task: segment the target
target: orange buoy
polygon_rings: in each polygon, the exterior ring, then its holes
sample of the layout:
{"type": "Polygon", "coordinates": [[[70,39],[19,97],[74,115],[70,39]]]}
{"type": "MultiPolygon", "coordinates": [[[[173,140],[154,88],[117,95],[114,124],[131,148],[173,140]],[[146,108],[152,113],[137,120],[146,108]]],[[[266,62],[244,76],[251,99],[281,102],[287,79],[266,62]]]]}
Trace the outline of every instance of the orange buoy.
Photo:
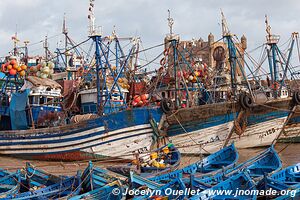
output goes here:
{"type": "Polygon", "coordinates": [[[2,72],[5,72],[6,71],[6,67],[5,64],[2,64],[1,68],[2,72]]]}
{"type": "Polygon", "coordinates": [[[16,65],[17,63],[17,61],[15,60],[11,60],[10,63],[12,65],[16,65]]]}
{"type": "Polygon", "coordinates": [[[27,66],[25,65],[21,65],[21,69],[24,70],[28,69],[27,68],[27,66]]]}
{"type": "Polygon", "coordinates": [[[14,67],[11,65],[7,65],[7,69],[10,70],[14,67]]]}
{"type": "Polygon", "coordinates": [[[141,96],[141,100],[144,101],[148,99],[149,98],[149,94],[144,94],[142,95],[141,96]]]}
{"type": "Polygon", "coordinates": [[[19,65],[19,67],[17,67],[17,71],[19,72],[23,70],[22,69],[19,65]]]}
{"type": "Polygon", "coordinates": [[[9,70],[9,74],[12,75],[16,75],[17,71],[17,70],[13,68],[9,70]]]}
{"type": "Polygon", "coordinates": [[[13,64],[15,65],[12,65],[14,69],[18,69],[19,66],[17,64],[13,64]]]}
{"type": "Polygon", "coordinates": [[[141,101],[141,97],[138,95],[134,96],[134,99],[133,100],[138,103],[141,101]]]}

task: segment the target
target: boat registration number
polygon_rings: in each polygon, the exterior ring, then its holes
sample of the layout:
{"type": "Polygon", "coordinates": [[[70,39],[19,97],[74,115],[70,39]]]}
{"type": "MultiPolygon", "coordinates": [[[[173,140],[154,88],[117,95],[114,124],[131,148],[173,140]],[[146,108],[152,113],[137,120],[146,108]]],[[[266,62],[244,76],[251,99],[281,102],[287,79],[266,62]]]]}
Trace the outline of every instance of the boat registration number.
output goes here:
{"type": "Polygon", "coordinates": [[[143,153],[148,152],[148,148],[146,147],[142,147],[144,148],[140,148],[137,150],[139,154],[143,153]]]}
{"type": "Polygon", "coordinates": [[[261,139],[265,137],[274,133],[275,133],[276,129],[275,131],[275,128],[273,128],[266,131],[266,132],[260,135],[259,136],[260,140],[261,139]]]}

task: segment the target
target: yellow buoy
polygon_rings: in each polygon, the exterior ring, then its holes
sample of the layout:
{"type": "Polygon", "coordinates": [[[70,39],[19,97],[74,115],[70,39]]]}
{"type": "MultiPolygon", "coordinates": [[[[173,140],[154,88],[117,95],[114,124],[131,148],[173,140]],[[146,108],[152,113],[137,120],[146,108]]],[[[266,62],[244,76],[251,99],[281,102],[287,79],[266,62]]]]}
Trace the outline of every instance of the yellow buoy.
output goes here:
{"type": "Polygon", "coordinates": [[[163,148],[163,152],[166,154],[168,154],[170,152],[168,147],[164,147],[166,148],[163,148]]]}
{"type": "Polygon", "coordinates": [[[155,160],[152,162],[152,166],[155,167],[159,168],[160,167],[160,163],[155,160]]]}
{"type": "Polygon", "coordinates": [[[19,72],[20,76],[25,76],[25,74],[26,74],[24,70],[23,70],[19,72]]]}
{"type": "Polygon", "coordinates": [[[158,157],[158,156],[157,152],[154,152],[150,154],[151,159],[157,159],[158,157]]]}

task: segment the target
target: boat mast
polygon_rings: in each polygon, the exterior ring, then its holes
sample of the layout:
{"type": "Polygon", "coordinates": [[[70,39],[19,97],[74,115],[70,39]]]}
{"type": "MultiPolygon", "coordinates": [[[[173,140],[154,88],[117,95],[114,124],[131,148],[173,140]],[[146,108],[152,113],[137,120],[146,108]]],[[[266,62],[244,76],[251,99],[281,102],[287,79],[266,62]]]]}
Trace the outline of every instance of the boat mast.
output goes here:
{"type": "Polygon", "coordinates": [[[175,86],[175,109],[177,109],[179,105],[178,92],[178,86],[177,69],[177,65],[179,64],[178,59],[178,54],[177,50],[178,42],[179,38],[176,38],[174,34],[173,35],[173,30],[174,20],[171,16],[170,10],[168,8],[168,16],[167,21],[168,19],[169,33],[169,41],[173,50],[173,68],[174,72],[175,86]]]}
{"type": "Polygon", "coordinates": [[[136,37],[134,39],[133,37],[133,42],[134,46],[133,53],[134,54],[131,58],[131,68],[129,70],[130,89],[129,93],[129,97],[126,99],[130,100],[134,97],[136,93],[135,94],[136,77],[136,72],[138,68],[138,56],[139,48],[140,38],[136,37]]]}
{"type": "Polygon", "coordinates": [[[105,76],[106,74],[106,70],[107,69],[103,68],[102,63],[100,52],[100,48],[99,46],[101,42],[101,34],[96,32],[95,23],[94,5],[94,1],[96,0],[90,0],[89,11],[88,20],[89,18],[89,37],[92,38],[95,44],[95,50],[96,70],[96,78],[97,98],[97,111],[99,115],[102,115],[104,111],[103,108],[102,102],[103,98],[104,90],[103,84],[100,85],[100,67],[101,69],[101,74],[105,76]]]}
{"type": "Polygon", "coordinates": [[[64,51],[65,63],[64,61],[65,68],[68,72],[68,80],[72,79],[71,78],[71,73],[68,69],[68,50],[67,52],[68,44],[68,31],[66,25],[66,16],[64,13],[63,24],[62,33],[64,34],[65,38],[65,53],[64,51]]]}
{"type": "Polygon", "coordinates": [[[279,68],[278,64],[277,55],[279,56],[278,52],[279,50],[277,46],[278,41],[279,43],[280,36],[278,35],[273,35],[271,32],[271,27],[269,24],[268,19],[266,14],[265,18],[266,30],[267,34],[266,38],[267,42],[267,44],[269,47],[267,50],[269,66],[271,78],[271,81],[274,99],[278,97],[278,90],[277,86],[279,83],[279,78],[278,74],[279,72],[279,68]]]}
{"type": "Polygon", "coordinates": [[[236,62],[237,59],[235,46],[232,40],[232,36],[228,28],[227,22],[223,12],[221,10],[222,22],[222,34],[223,38],[225,38],[227,42],[229,54],[230,69],[231,85],[231,89],[234,97],[235,96],[237,95],[237,88],[236,67],[237,63],[236,62]]]}
{"type": "Polygon", "coordinates": [[[49,48],[48,43],[48,39],[46,34],[44,43],[45,55],[45,60],[48,61],[49,56],[48,52],[49,54],[49,51],[48,46],[49,48]]]}

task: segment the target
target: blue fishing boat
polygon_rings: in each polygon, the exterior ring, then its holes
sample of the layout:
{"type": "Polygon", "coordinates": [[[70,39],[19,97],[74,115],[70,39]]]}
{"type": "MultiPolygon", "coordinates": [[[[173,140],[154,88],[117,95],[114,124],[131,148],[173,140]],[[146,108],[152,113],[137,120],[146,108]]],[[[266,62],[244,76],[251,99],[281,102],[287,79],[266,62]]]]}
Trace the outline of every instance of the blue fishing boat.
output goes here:
{"type": "Polygon", "coordinates": [[[105,200],[109,199],[114,200],[120,200],[122,199],[122,195],[117,195],[112,192],[117,190],[121,192],[120,188],[122,187],[122,186],[119,181],[114,181],[106,185],[88,192],[78,195],[71,197],[70,200],[81,200],[79,199],[86,200],[105,200]]]}
{"type": "Polygon", "coordinates": [[[218,170],[222,169],[223,170],[233,168],[236,163],[238,160],[238,154],[237,149],[236,149],[234,144],[232,142],[232,144],[222,149],[215,153],[210,155],[205,158],[204,159],[178,170],[162,175],[151,178],[149,179],[156,182],[170,180],[177,177],[183,177],[186,173],[186,175],[191,174],[203,174],[212,172],[218,170]]]}
{"type": "Polygon", "coordinates": [[[261,190],[268,190],[272,189],[278,191],[272,196],[268,198],[285,199],[295,199],[299,198],[300,194],[300,177],[299,175],[300,171],[299,169],[300,165],[298,164],[297,164],[293,166],[290,166],[275,173],[269,175],[265,175],[257,184],[257,188],[261,190]],[[282,195],[281,191],[285,191],[284,195],[283,193],[282,195]]]}
{"type": "Polygon", "coordinates": [[[278,171],[281,169],[282,165],[281,161],[278,154],[277,153],[274,148],[274,146],[271,146],[271,147],[264,151],[258,155],[242,163],[231,169],[225,170],[218,170],[208,175],[201,175],[195,176],[195,179],[198,179],[203,182],[210,184],[216,184],[221,182],[229,178],[234,175],[243,171],[247,171],[250,177],[253,178],[260,178],[266,174],[273,173],[278,171]]]}
{"type": "Polygon", "coordinates": [[[256,195],[246,195],[244,192],[247,190],[254,190],[255,188],[255,184],[247,173],[241,172],[220,183],[216,185],[209,189],[205,190],[200,193],[189,198],[191,200],[201,200],[218,199],[222,200],[229,199],[237,199],[241,200],[242,199],[247,200],[251,199],[255,200],[256,199],[256,195]],[[225,193],[225,191],[231,191],[231,193],[225,193]],[[216,192],[221,192],[219,191],[224,192],[221,194],[216,192]]]}
{"type": "Polygon", "coordinates": [[[282,168],[282,163],[278,154],[274,148],[273,144],[272,146],[268,148],[268,149],[256,156],[251,159],[247,160],[247,161],[240,164],[234,168],[232,169],[227,170],[226,174],[231,174],[237,171],[247,170],[247,171],[252,178],[264,176],[262,175],[277,171],[282,168]]]}
{"type": "Polygon", "coordinates": [[[300,163],[297,164],[292,166],[290,166],[273,174],[269,177],[272,179],[280,181],[288,185],[292,185],[299,184],[300,182],[300,163]]]}
{"type": "Polygon", "coordinates": [[[15,195],[15,194],[19,193],[21,180],[21,175],[19,170],[15,173],[11,173],[0,178],[0,199],[5,198],[6,198],[11,195],[15,195]]]}
{"type": "Polygon", "coordinates": [[[92,162],[88,162],[90,163],[84,171],[81,178],[82,180],[82,185],[83,193],[72,198],[73,200],[78,199],[121,199],[123,195],[122,194],[123,189],[124,185],[123,184],[125,183],[118,178],[114,176],[110,175],[110,172],[106,170],[93,166],[92,162]],[[119,191],[119,194],[116,195],[112,192],[114,189],[119,191]]]}
{"type": "Polygon", "coordinates": [[[134,171],[140,175],[144,177],[153,177],[157,176],[161,174],[167,173],[177,169],[180,165],[181,155],[178,149],[172,144],[168,144],[163,146],[162,147],[147,153],[139,154],[137,159],[130,163],[129,163],[125,166],[116,166],[108,167],[107,169],[114,172],[119,173],[123,175],[128,176],[130,175],[130,171],[134,171]]]}
{"type": "Polygon", "coordinates": [[[265,176],[264,178],[257,183],[257,189],[267,191],[272,191],[272,193],[267,195],[269,199],[299,199],[300,195],[300,186],[299,182],[298,184],[289,185],[285,182],[280,180],[272,179],[271,177],[265,176]]]}
{"type": "MultiPolygon", "coordinates": [[[[62,103],[58,101],[56,97],[49,102],[48,99],[54,91],[43,88],[43,94],[48,94],[46,99],[44,95],[40,96],[40,91],[31,91],[35,94],[33,98],[28,98],[28,87],[21,93],[16,93],[17,89],[14,90],[15,97],[13,102],[7,102],[12,112],[8,112],[11,122],[22,124],[22,129],[8,130],[1,129],[0,134],[0,155],[6,155],[25,158],[43,160],[57,160],[61,161],[101,159],[109,157],[116,157],[120,159],[134,159],[134,154],[140,151],[152,151],[151,147],[156,141],[158,134],[153,129],[161,119],[162,111],[155,105],[151,105],[139,108],[132,108],[129,102],[133,98],[123,89],[129,85],[125,83],[125,73],[135,48],[134,44],[130,49],[128,55],[120,54],[121,49],[118,42],[119,40],[116,34],[108,37],[103,37],[92,30],[89,36],[92,41],[95,54],[95,65],[90,66],[95,78],[95,85],[92,99],[93,105],[83,105],[84,114],[93,106],[92,112],[96,112],[98,114],[76,123],[70,123],[73,113],[66,107],[68,98],[65,97],[66,102],[62,103]],[[37,118],[35,116],[54,103],[59,105],[63,104],[64,111],[69,112],[68,116],[59,117],[58,122],[51,127],[45,126],[40,127],[30,126],[26,123],[31,117],[32,126],[37,118]],[[106,45],[113,42],[117,42],[116,59],[113,63],[110,59],[110,47],[106,45]],[[113,71],[113,65],[116,65],[113,71]]],[[[94,2],[91,0],[89,9],[90,15],[94,17],[93,8],[94,2]]],[[[39,79],[39,85],[42,87],[43,79],[39,79]]],[[[72,99],[71,104],[75,103],[76,99],[72,99]]],[[[0,104],[0,112],[2,109],[2,104],[0,104]]],[[[73,98],[75,93],[71,91],[73,98]]],[[[7,113],[6,105],[4,113],[7,113]]],[[[10,100],[8,96],[5,100],[10,100]]],[[[46,123],[47,119],[42,122],[46,123]]],[[[18,78],[15,74],[14,78],[18,78]]]]}
{"type": "Polygon", "coordinates": [[[2,199],[47,199],[60,198],[68,196],[69,197],[74,196],[79,194],[81,190],[81,176],[80,178],[81,173],[82,172],[78,171],[76,176],[71,177],[61,181],[61,182],[54,184],[44,188],[42,188],[35,190],[21,193],[17,194],[11,194],[4,198],[2,199]]]}
{"type": "Polygon", "coordinates": [[[0,178],[4,177],[11,174],[12,173],[8,171],[0,168],[0,178]]]}
{"type": "Polygon", "coordinates": [[[87,160],[95,158],[117,157],[122,158],[134,159],[134,152],[150,151],[150,148],[157,136],[151,125],[151,121],[159,121],[162,114],[160,108],[145,107],[129,110],[125,110],[74,124],[70,124],[62,126],[48,128],[24,130],[12,131],[0,131],[0,154],[26,158],[45,160],[87,160]]]}
{"type": "Polygon", "coordinates": [[[173,193],[173,191],[170,195],[170,190],[175,191],[182,191],[184,192],[186,189],[185,185],[180,178],[176,178],[166,184],[159,184],[131,172],[130,174],[131,190],[137,189],[145,191],[146,195],[139,196],[135,196],[133,199],[137,200],[148,199],[153,199],[158,198],[158,199],[162,198],[162,199],[166,198],[171,199],[183,199],[186,195],[186,191],[185,193],[173,193]],[[168,191],[168,194],[165,193],[168,191]],[[153,191],[153,193],[150,192],[153,191]]]}
{"type": "Polygon", "coordinates": [[[56,176],[52,174],[46,172],[42,170],[37,168],[31,164],[27,162],[26,165],[25,169],[22,173],[22,184],[21,191],[23,192],[28,191],[28,189],[44,187],[46,187],[60,182],[67,178],[68,177],[60,176],[56,176]]]}
{"type": "MultiPolygon", "coordinates": [[[[277,200],[298,200],[300,197],[300,189],[299,187],[293,191],[295,191],[296,192],[292,194],[294,195],[283,195],[276,198],[274,199],[277,200]]],[[[290,188],[289,191],[291,190],[290,188]]]]}

